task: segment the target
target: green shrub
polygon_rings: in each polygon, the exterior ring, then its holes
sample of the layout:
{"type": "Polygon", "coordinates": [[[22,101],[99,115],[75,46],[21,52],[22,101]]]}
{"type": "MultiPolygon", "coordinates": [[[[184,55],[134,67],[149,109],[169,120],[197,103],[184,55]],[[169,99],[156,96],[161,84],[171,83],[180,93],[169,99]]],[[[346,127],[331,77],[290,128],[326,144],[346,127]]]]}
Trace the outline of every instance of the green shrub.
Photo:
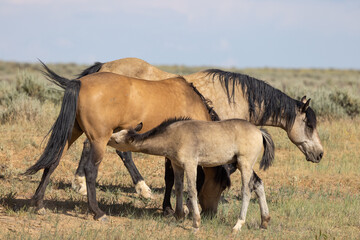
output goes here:
{"type": "Polygon", "coordinates": [[[311,98],[311,102],[310,105],[314,110],[318,116],[329,118],[339,118],[344,117],[347,115],[343,108],[337,104],[330,100],[330,96],[332,93],[330,90],[322,88],[315,89],[307,88],[292,88],[287,91],[287,94],[295,99],[300,100],[302,96],[306,95],[309,98],[311,98]]]}
{"type": "Polygon", "coordinates": [[[329,96],[330,100],[336,104],[342,107],[349,116],[353,118],[354,117],[360,114],[360,102],[359,100],[354,98],[354,97],[349,96],[349,94],[345,92],[337,91],[335,93],[331,93],[329,96]]]}
{"type": "Polygon", "coordinates": [[[23,120],[30,121],[34,121],[38,120],[42,113],[42,105],[40,101],[38,99],[30,98],[24,94],[21,94],[13,100],[8,106],[3,108],[0,112],[0,120],[2,124],[8,123],[12,123],[23,120]]]}
{"type": "Polygon", "coordinates": [[[45,81],[41,81],[41,82],[35,78],[35,76],[30,74],[25,71],[18,74],[17,79],[16,90],[20,93],[25,93],[27,96],[38,99],[41,103],[45,102],[47,100],[51,101],[56,104],[60,103],[62,98],[63,92],[63,91],[56,89],[52,86],[45,84],[45,81]]]}

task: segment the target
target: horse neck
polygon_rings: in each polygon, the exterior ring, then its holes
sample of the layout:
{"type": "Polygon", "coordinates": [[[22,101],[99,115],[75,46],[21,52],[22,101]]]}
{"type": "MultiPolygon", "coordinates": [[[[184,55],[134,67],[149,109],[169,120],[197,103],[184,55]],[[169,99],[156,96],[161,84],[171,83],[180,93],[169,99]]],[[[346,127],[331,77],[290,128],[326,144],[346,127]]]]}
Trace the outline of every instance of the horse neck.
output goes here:
{"type": "MultiPolygon", "coordinates": [[[[274,121],[274,120],[272,117],[268,119],[265,123],[261,123],[260,120],[256,120],[254,119],[249,121],[252,123],[256,125],[257,126],[267,126],[278,127],[286,131],[287,131],[287,124],[286,119],[282,116],[278,118],[278,121],[274,121]]],[[[261,108],[259,110],[259,116],[262,116],[266,110],[267,109],[261,108]]],[[[249,120],[250,118],[250,113],[249,115],[249,120]]]]}
{"type": "MultiPolygon", "coordinates": [[[[211,103],[210,106],[213,107],[221,119],[236,118],[244,119],[256,125],[261,126],[259,125],[278,127],[286,131],[288,127],[287,122],[285,117],[285,113],[280,114],[276,122],[271,116],[265,123],[260,121],[267,109],[263,106],[256,106],[256,112],[258,117],[256,118],[250,116],[248,99],[245,96],[240,85],[235,85],[234,98],[229,100],[226,92],[219,80],[213,78],[206,73],[202,72],[198,72],[196,73],[184,76],[188,82],[193,83],[196,88],[202,93],[205,98],[211,99],[211,103]]],[[[270,101],[274,101],[277,99],[270,99],[270,101]]],[[[230,88],[230,92],[232,93],[232,88],[230,88]]]]}
{"type": "Polygon", "coordinates": [[[224,90],[220,82],[216,80],[214,81],[207,73],[201,72],[196,73],[184,76],[187,81],[193,84],[196,88],[206,99],[210,100],[209,106],[214,108],[220,119],[239,118],[249,120],[247,114],[247,110],[244,108],[239,108],[239,106],[244,106],[246,103],[242,96],[238,95],[237,104],[229,104],[226,92],[224,90]]]}
{"type": "Polygon", "coordinates": [[[139,152],[160,156],[167,156],[167,154],[170,148],[169,146],[169,142],[170,142],[166,137],[159,135],[155,136],[153,136],[139,141],[134,143],[133,148],[134,152],[139,152]]]}

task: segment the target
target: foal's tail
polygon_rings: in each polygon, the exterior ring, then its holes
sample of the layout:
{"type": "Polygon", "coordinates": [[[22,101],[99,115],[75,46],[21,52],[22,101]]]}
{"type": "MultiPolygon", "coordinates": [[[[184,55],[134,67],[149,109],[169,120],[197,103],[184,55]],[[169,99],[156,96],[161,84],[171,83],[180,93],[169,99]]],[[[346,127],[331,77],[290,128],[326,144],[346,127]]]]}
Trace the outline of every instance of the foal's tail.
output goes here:
{"type": "Polygon", "coordinates": [[[264,151],[263,156],[260,163],[260,169],[267,170],[272,164],[274,159],[275,153],[274,155],[275,148],[274,143],[271,137],[271,136],[266,129],[261,128],[260,130],[262,134],[263,138],[263,143],[264,151]]]}
{"type": "Polygon", "coordinates": [[[48,80],[65,89],[65,91],[61,108],[59,115],[57,119],[50,130],[48,134],[52,133],[51,134],[45,149],[39,160],[24,173],[26,175],[34,174],[41,169],[50,167],[54,164],[58,163],[68,140],[71,136],[76,116],[77,102],[81,84],[80,80],[69,80],[65,78],[59,76],[49,69],[45,64],[41,62],[45,69],[44,73],[48,80]]]}

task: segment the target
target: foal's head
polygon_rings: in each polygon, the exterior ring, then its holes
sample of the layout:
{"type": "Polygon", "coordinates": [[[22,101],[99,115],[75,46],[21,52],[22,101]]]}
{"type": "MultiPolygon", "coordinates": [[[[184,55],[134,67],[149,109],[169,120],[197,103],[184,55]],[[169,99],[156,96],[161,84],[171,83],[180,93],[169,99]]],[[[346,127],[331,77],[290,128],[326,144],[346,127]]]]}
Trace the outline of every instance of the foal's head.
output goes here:
{"type": "Polygon", "coordinates": [[[313,110],[309,107],[310,99],[306,100],[306,97],[304,96],[299,104],[294,122],[291,128],[288,128],[287,131],[288,136],[293,143],[305,154],[307,160],[316,163],[320,162],[323,156],[323,149],[316,127],[316,116],[313,110]]]}
{"type": "Polygon", "coordinates": [[[113,133],[109,140],[108,145],[113,147],[118,150],[125,151],[132,151],[133,149],[133,145],[131,144],[133,141],[133,140],[131,135],[141,130],[143,126],[142,122],[141,122],[133,129],[127,130],[129,129],[125,129],[121,130],[118,132],[113,133]]]}

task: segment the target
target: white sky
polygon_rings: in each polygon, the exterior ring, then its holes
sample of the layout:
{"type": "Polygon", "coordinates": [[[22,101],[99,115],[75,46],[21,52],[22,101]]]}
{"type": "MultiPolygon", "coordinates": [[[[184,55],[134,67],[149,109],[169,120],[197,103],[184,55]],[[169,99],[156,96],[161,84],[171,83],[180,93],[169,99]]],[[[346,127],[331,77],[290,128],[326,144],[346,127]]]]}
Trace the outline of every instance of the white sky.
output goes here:
{"type": "Polygon", "coordinates": [[[108,61],[126,57],[136,57],[141,58],[153,64],[209,65],[227,67],[271,67],[304,68],[343,68],[360,69],[360,1],[356,0],[225,0],[218,1],[208,0],[62,0],[0,0],[0,60],[36,62],[38,57],[46,63],[55,62],[93,63],[95,61],[108,61]]]}

